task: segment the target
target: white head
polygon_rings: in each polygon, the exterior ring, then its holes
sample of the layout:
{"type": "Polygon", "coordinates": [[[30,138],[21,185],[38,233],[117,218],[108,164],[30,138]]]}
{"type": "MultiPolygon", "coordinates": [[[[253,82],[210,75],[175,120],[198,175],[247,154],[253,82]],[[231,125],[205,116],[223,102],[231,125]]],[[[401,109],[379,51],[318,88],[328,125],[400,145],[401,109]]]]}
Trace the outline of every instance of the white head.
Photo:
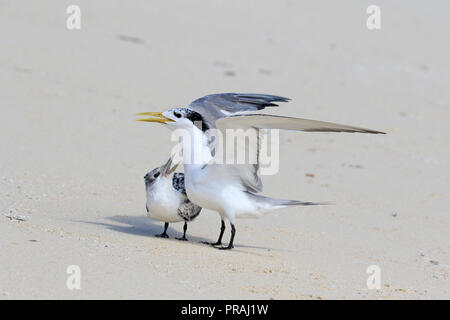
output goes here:
{"type": "Polygon", "coordinates": [[[174,164],[176,165],[172,166],[173,161],[173,157],[171,156],[168,160],[163,166],[156,168],[149,172],[144,176],[145,183],[147,188],[151,186],[152,185],[156,184],[162,179],[164,179],[170,177],[173,172],[175,171],[179,164],[174,164]]]}
{"type": "Polygon", "coordinates": [[[185,108],[173,108],[163,112],[151,112],[139,113],[138,115],[152,116],[152,118],[139,119],[138,121],[153,122],[160,123],[165,125],[169,128],[173,130],[178,129],[188,129],[195,126],[204,132],[209,129],[208,125],[204,120],[201,114],[195,111],[185,108]]]}

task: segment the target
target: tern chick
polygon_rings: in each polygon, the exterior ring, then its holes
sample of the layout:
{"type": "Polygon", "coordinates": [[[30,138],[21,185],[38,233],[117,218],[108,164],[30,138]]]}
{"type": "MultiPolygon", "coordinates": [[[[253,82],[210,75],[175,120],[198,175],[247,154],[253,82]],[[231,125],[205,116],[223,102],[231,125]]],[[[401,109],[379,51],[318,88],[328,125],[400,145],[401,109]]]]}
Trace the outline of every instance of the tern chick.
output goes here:
{"type": "Polygon", "coordinates": [[[194,204],[188,199],[184,183],[184,173],[174,173],[178,165],[178,163],[172,167],[172,157],[162,166],[154,169],[146,174],[144,178],[145,180],[147,203],[146,201],[147,217],[165,222],[163,233],[158,237],[168,238],[167,229],[170,223],[179,222],[184,221],[183,234],[182,238],[176,238],[179,240],[187,240],[186,236],[187,222],[196,218],[199,214],[202,208],[194,204]]]}

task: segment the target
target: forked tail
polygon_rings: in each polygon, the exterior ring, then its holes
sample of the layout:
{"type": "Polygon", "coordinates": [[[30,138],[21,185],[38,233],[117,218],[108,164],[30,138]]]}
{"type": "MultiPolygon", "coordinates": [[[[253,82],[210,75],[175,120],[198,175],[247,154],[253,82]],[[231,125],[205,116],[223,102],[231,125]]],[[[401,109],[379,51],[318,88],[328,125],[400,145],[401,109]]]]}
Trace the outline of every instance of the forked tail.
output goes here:
{"type": "Polygon", "coordinates": [[[323,202],[308,202],[293,200],[277,199],[255,194],[250,192],[247,192],[250,197],[259,205],[261,209],[269,211],[278,209],[291,206],[298,206],[303,205],[301,206],[318,205],[328,205],[331,203],[323,202]]]}

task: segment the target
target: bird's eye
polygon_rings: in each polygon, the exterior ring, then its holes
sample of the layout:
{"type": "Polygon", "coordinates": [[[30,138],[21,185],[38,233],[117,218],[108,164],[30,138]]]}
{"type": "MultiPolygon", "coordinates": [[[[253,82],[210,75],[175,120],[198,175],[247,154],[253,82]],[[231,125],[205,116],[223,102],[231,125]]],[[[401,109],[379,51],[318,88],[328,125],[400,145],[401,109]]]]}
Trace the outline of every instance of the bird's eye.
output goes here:
{"type": "Polygon", "coordinates": [[[160,175],[160,172],[156,172],[158,173],[155,173],[153,177],[156,178],[160,175]]]}
{"type": "Polygon", "coordinates": [[[177,118],[181,118],[181,114],[177,112],[174,112],[174,114],[177,118]]]}

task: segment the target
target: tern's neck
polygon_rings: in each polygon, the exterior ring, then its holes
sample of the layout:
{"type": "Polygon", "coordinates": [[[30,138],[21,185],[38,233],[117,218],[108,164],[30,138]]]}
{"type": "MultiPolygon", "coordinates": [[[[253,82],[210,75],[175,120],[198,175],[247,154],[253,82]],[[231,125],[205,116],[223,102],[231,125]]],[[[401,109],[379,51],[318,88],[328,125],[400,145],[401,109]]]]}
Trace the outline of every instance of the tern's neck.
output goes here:
{"type": "Polygon", "coordinates": [[[207,163],[212,159],[211,152],[208,146],[208,139],[205,133],[194,125],[193,125],[187,129],[183,130],[180,135],[180,140],[182,145],[183,153],[183,161],[185,165],[202,166],[207,163]]]}

